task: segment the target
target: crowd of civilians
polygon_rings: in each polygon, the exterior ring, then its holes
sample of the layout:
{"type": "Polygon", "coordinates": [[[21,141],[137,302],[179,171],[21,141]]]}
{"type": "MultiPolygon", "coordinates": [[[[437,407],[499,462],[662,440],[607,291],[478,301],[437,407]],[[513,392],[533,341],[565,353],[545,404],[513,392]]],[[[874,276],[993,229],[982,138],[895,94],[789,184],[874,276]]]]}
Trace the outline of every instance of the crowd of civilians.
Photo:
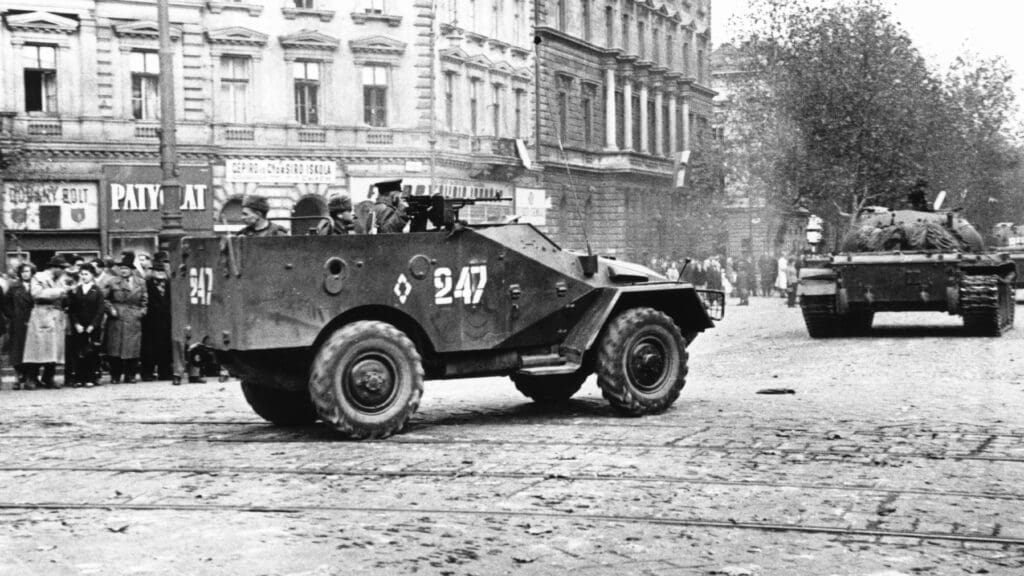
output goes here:
{"type": "Polygon", "coordinates": [[[107,372],[111,384],[172,378],[171,306],[166,253],[157,253],[153,259],[148,254],[125,251],[117,258],[94,259],[53,257],[41,271],[28,261],[15,265],[13,277],[0,280],[3,291],[2,324],[5,333],[4,347],[16,373],[15,390],[62,387],[55,377],[57,366],[64,365],[64,386],[91,387],[102,384],[102,373],[107,372]]]}
{"type": "Polygon", "coordinates": [[[728,296],[739,298],[739,305],[748,305],[750,296],[779,296],[787,299],[787,304],[791,307],[796,306],[796,286],[798,282],[799,255],[795,254],[762,254],[757,260],[751,256],[725,257],[718,255],[679,262],[669,258],[653,257],[648,262],[648,267],[666,276],[669,280],[687,282],[698,288],[724,291],[728,296]]]}

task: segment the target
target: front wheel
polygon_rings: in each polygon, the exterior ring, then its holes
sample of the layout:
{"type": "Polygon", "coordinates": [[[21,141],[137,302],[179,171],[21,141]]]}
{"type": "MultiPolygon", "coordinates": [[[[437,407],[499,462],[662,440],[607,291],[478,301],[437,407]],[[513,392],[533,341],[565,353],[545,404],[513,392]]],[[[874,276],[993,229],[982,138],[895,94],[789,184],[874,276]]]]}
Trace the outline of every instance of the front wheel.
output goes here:
{"type": "Polygon", "coordinates": [[[401,430],[418,407],[422,395],[424,373],[420,356],[413,343],[406,335],[390,324],[377,321],[359,321],[345,326],[331,335],[320,347],[314,359],[310,380],[310,393],[317,412],[324,421],[346,436],[359,439],[387,437],[401,430]]]}
{"type": "Polygon", "coordinates": [[[662,412],[672,405],[684,388],[687,369],[686,342],[677,326],[669,316],[652,308],[635,308],[623,312],[608,325],[600,345],[597,368],[598,384],[604,396],[614,408],[623,413],[636,416],[662,412]]]}
{"type": "Polygon", "coordinates": [[[242,391],[245,398],[256,414],[268,421],[280,426],[300,426],[314,423],[318,418],[317,413],[310,399],[308,392],[304,391],[298,392],[273,388],[261,385],[255,381],[246,379],[241,382],[242,391]]]}

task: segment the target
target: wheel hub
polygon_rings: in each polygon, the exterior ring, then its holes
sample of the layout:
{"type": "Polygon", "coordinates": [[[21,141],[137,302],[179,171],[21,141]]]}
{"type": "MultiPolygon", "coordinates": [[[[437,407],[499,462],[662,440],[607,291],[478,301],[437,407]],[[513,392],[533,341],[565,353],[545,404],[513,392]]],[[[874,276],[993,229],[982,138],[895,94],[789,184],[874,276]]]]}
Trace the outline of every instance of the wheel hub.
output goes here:
{"type": "Polygon", "coordinates": [[[666,357],[665,350],[659,341],[652,339],[646,339],[637,343],[633,348],[627,363],[630,378],[638,388],[649,391],[655,389],[661,384],[664,377],[666,366],[666,357]]]}
{"type": "Polygon", "coordinates": [[[363,358],[354,363],[346,380],[346,392],[350,399],[360,408],[367,411],[378,411],[387,406],[395,391],[395,382],[394,371],[391,364],[379,358],[363,358]]]}

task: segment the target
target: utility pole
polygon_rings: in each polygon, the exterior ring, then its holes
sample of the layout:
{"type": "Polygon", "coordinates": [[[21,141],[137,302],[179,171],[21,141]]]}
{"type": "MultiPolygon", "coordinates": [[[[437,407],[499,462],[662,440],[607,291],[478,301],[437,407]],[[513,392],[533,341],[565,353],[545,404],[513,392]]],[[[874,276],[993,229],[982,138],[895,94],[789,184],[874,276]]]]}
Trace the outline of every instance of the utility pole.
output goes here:
{"type": "Polygon", "coordinates": [[[161,189],[163,200],[161,228],[159,235],[160,249],[172,257],[172,276],[177,263],[177,253],[180,240],[183,236],[181,205],[181,185],[178,179],[176,139],[176,107],[173,71],[173,47],[171,42],[168,0],[158,0],[159,53],[161,126],[160,133],[160,158],[162,173],[161,189]]]}
{"type": "Polygon", "coordinates": [[[429,37],[430,65],[430,95],[429,99],[430,105],[429,119],[430,123],[428,141],[430,149],[429,166],[429,194],[433,195],[436,191],[435,179],[436,175],[436,159],[437,153],[436,148],[437,144],[436,109],[437,69],[436,65],[437,55],[436,47],[437,25],[437,0],[432,0],[430,10],[430,25],[431,29],[429,37]]]}

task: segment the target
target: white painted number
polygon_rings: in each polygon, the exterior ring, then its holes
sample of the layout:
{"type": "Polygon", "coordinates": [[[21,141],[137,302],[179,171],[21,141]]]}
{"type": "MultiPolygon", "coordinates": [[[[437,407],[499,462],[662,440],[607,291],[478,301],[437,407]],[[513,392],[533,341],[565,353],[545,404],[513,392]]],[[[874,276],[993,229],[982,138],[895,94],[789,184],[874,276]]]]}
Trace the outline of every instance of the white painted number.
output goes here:
{"type": "Polygon", "coordinates": [[[213,283],[213,270],[209,267],[201,268],[189,268],[190,303],[198,305],[210,305],[212,295],[213,283]]]}
{"type": "Polygon", "coordinates": [[[434,275],[434,282],[436,290],[435,305],[448,305],[459,299],[465,304],[475,305],[480,303],[487,280],[487,269],[485,265],[473,265],[460,268],[458,281],[453,284],[454,274],[450,268],[442,267],[436,269],[434,275]]]}

